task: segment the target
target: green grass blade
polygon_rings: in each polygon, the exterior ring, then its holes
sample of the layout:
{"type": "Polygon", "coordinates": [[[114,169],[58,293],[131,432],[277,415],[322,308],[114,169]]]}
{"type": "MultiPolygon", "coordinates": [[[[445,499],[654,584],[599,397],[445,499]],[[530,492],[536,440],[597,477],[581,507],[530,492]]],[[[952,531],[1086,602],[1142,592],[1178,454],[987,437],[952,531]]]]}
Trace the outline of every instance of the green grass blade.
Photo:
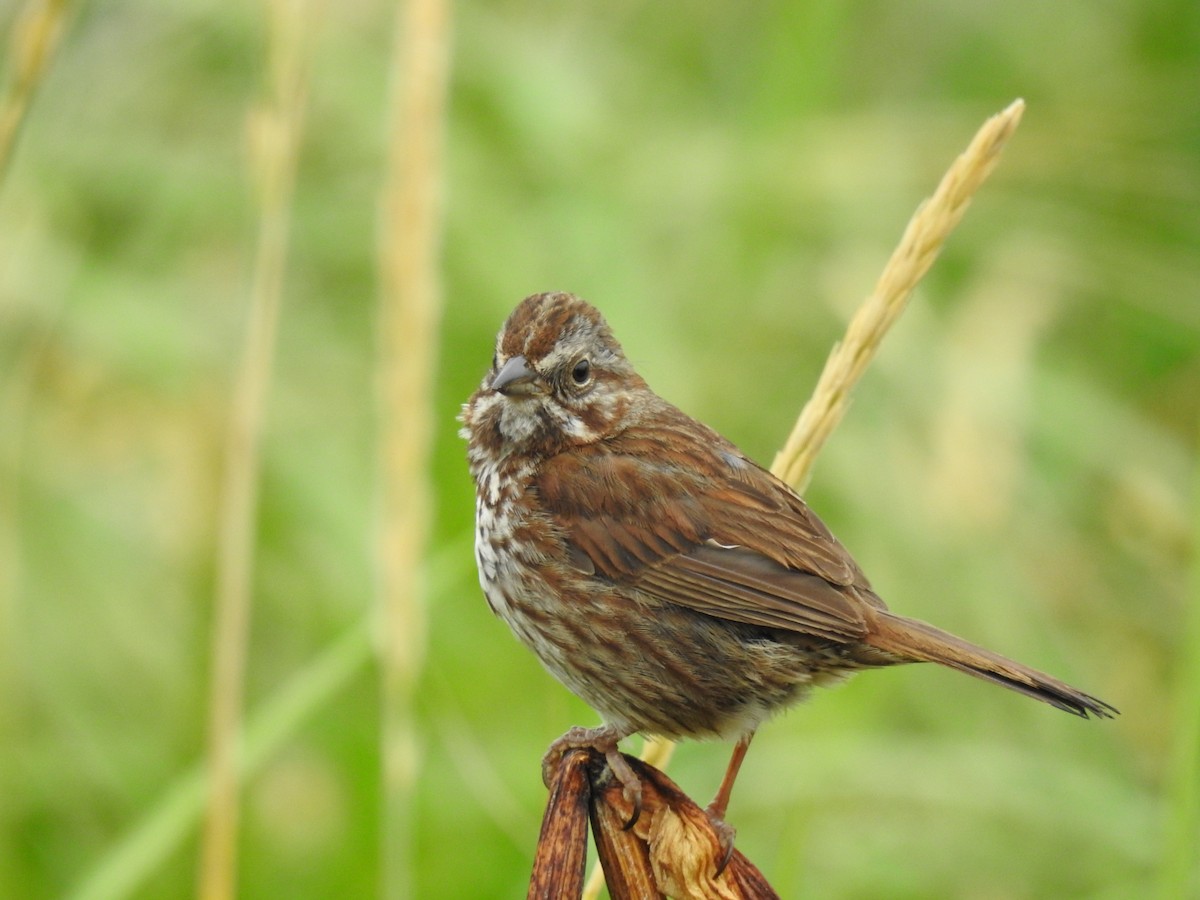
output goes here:
{"type": "MultiPolygon", "coordinates": [[[[368,621],[366,617],[351,627],[253,714],[239,748],[238,767],[241,781],[259,771],[276,750],[313,714],[321,709],[362,670],[371,657],[368,621]]],[[[72,900],[102,900],[127,896],[171,853],[175,851],[198,822],[207,794],[205,767],[199,763],[180,776],[163,796],[67,895],[72,900]]]]}

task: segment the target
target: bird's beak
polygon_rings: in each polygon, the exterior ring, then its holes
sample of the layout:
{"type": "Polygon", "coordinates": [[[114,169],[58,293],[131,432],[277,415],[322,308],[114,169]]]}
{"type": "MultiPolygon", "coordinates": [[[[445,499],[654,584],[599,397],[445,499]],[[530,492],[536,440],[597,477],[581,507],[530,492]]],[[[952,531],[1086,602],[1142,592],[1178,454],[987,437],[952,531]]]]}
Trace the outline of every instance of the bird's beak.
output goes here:
{"type": "Polygon", "coordinates": [[[512,357],[505,362],[491,382],[491,389],[507,395],[526,395],[537,393],[540,389],[536,372],[529,368],[524,357],[518,355],[512,357]]]}

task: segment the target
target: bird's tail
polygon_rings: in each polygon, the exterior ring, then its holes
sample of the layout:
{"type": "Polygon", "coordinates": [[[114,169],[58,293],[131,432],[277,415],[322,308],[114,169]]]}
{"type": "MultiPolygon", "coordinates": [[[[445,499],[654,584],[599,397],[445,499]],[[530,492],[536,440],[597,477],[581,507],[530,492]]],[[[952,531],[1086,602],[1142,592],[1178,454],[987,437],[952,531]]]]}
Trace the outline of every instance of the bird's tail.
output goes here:
{"type": "Polygon", "coordinates": [[[870,646],[908,661],[934,662],[998,684],[1084,718],[1091,716],[1110,718],[1119,713],[1113,706],[1048,675],[1004,657],[923,622],[881,610],[864,642],[870,646]]]}

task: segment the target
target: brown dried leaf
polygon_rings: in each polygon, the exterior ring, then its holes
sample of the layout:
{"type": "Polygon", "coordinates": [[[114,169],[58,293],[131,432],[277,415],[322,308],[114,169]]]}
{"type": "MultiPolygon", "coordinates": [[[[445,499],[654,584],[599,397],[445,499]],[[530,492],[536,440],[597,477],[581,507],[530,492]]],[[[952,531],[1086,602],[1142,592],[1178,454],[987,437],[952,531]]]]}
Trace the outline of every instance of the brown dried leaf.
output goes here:
{"type": "Polygon", "coordinates": [[[588,751],[576,750],[565,755],[557,771],[544,816],[527,897],[531,900],[559,900],[563,898],[578,898],[582,892],[586,868],[588,811],[591,795],[588,767],[590,762],[588,751]]]}
{"type": "Polygon", "coordinates": [[[736,848],[726,869],[717,875],[724,848],[706,813],[661,771],[627,755],[626,759],[642,781],[641,813],[631,827],[625,827],[635,812],[618,783],[613,780],[597,754],[592,769],[598,776],[593,783],[592,817],[597,833],[597,846],[617,848],[611,852],[601,849],[601,861],[613,900],[667,895],[682,900],[767,900],[778,897],[759,870],[736,848]],[[629,846],[634,842],[641,847],[635,851],[629,846]]]}

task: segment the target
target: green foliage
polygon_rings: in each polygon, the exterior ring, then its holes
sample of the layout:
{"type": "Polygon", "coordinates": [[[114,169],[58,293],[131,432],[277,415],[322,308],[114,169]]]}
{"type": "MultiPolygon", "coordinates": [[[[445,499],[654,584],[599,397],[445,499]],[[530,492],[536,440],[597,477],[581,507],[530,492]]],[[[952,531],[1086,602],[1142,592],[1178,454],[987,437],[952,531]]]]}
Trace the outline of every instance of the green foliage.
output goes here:
{"type": "MultiPolygon", "coordinates": [[[[816,469],[809,497],[891,605],[1057,674],[1121,708],[1116,723],[1085,723],[945,671],[913,669],[866,675],[763,728],[729,810],[742,847],[788,897],[1135,896],[1200,893],[1195,866],[1195,723],[1200,687],[1188,584],[1200,355],[1200,6],[1171,0],[1064,5],[1018,4],[460,4],[456,17],[447,201],[431,630],[420,715],[424,738],[417,881],[425,897],[521,896],[544,800],[537,761],[552,737],[596,717],[551,680],[485,607],[469,550],[473,499],[454,416],[488,364],[495,329],[524,294],[573,289],[601,308],[653,387],[769,463],[856,302],[867,293],[911,212],[984,118],[1022,95],[1029,108],[1000,165],[888,342],[816,469]]],[[[44,897],[126,883],[138,897],[179,897],[193,890],[207,689],[215,501],[233,369],[243,333],[255,224],[244,123],[261,92],[264,22],[244,8],[129,1],[88,5],[76,15],[27,120],[0,199],[0,897],[44,897]]],[[[315,54],[265,455],[249,668],[247,762],[239,872],[244,896],[371,896],[379,883],[378,687],[364,622],[372,607],[376,513],[375,243],[392,9],[326,3],[315,54]]],[[[684,745],[671,771],[698,798],[715,789],[728,747],[684,745]]]]}

